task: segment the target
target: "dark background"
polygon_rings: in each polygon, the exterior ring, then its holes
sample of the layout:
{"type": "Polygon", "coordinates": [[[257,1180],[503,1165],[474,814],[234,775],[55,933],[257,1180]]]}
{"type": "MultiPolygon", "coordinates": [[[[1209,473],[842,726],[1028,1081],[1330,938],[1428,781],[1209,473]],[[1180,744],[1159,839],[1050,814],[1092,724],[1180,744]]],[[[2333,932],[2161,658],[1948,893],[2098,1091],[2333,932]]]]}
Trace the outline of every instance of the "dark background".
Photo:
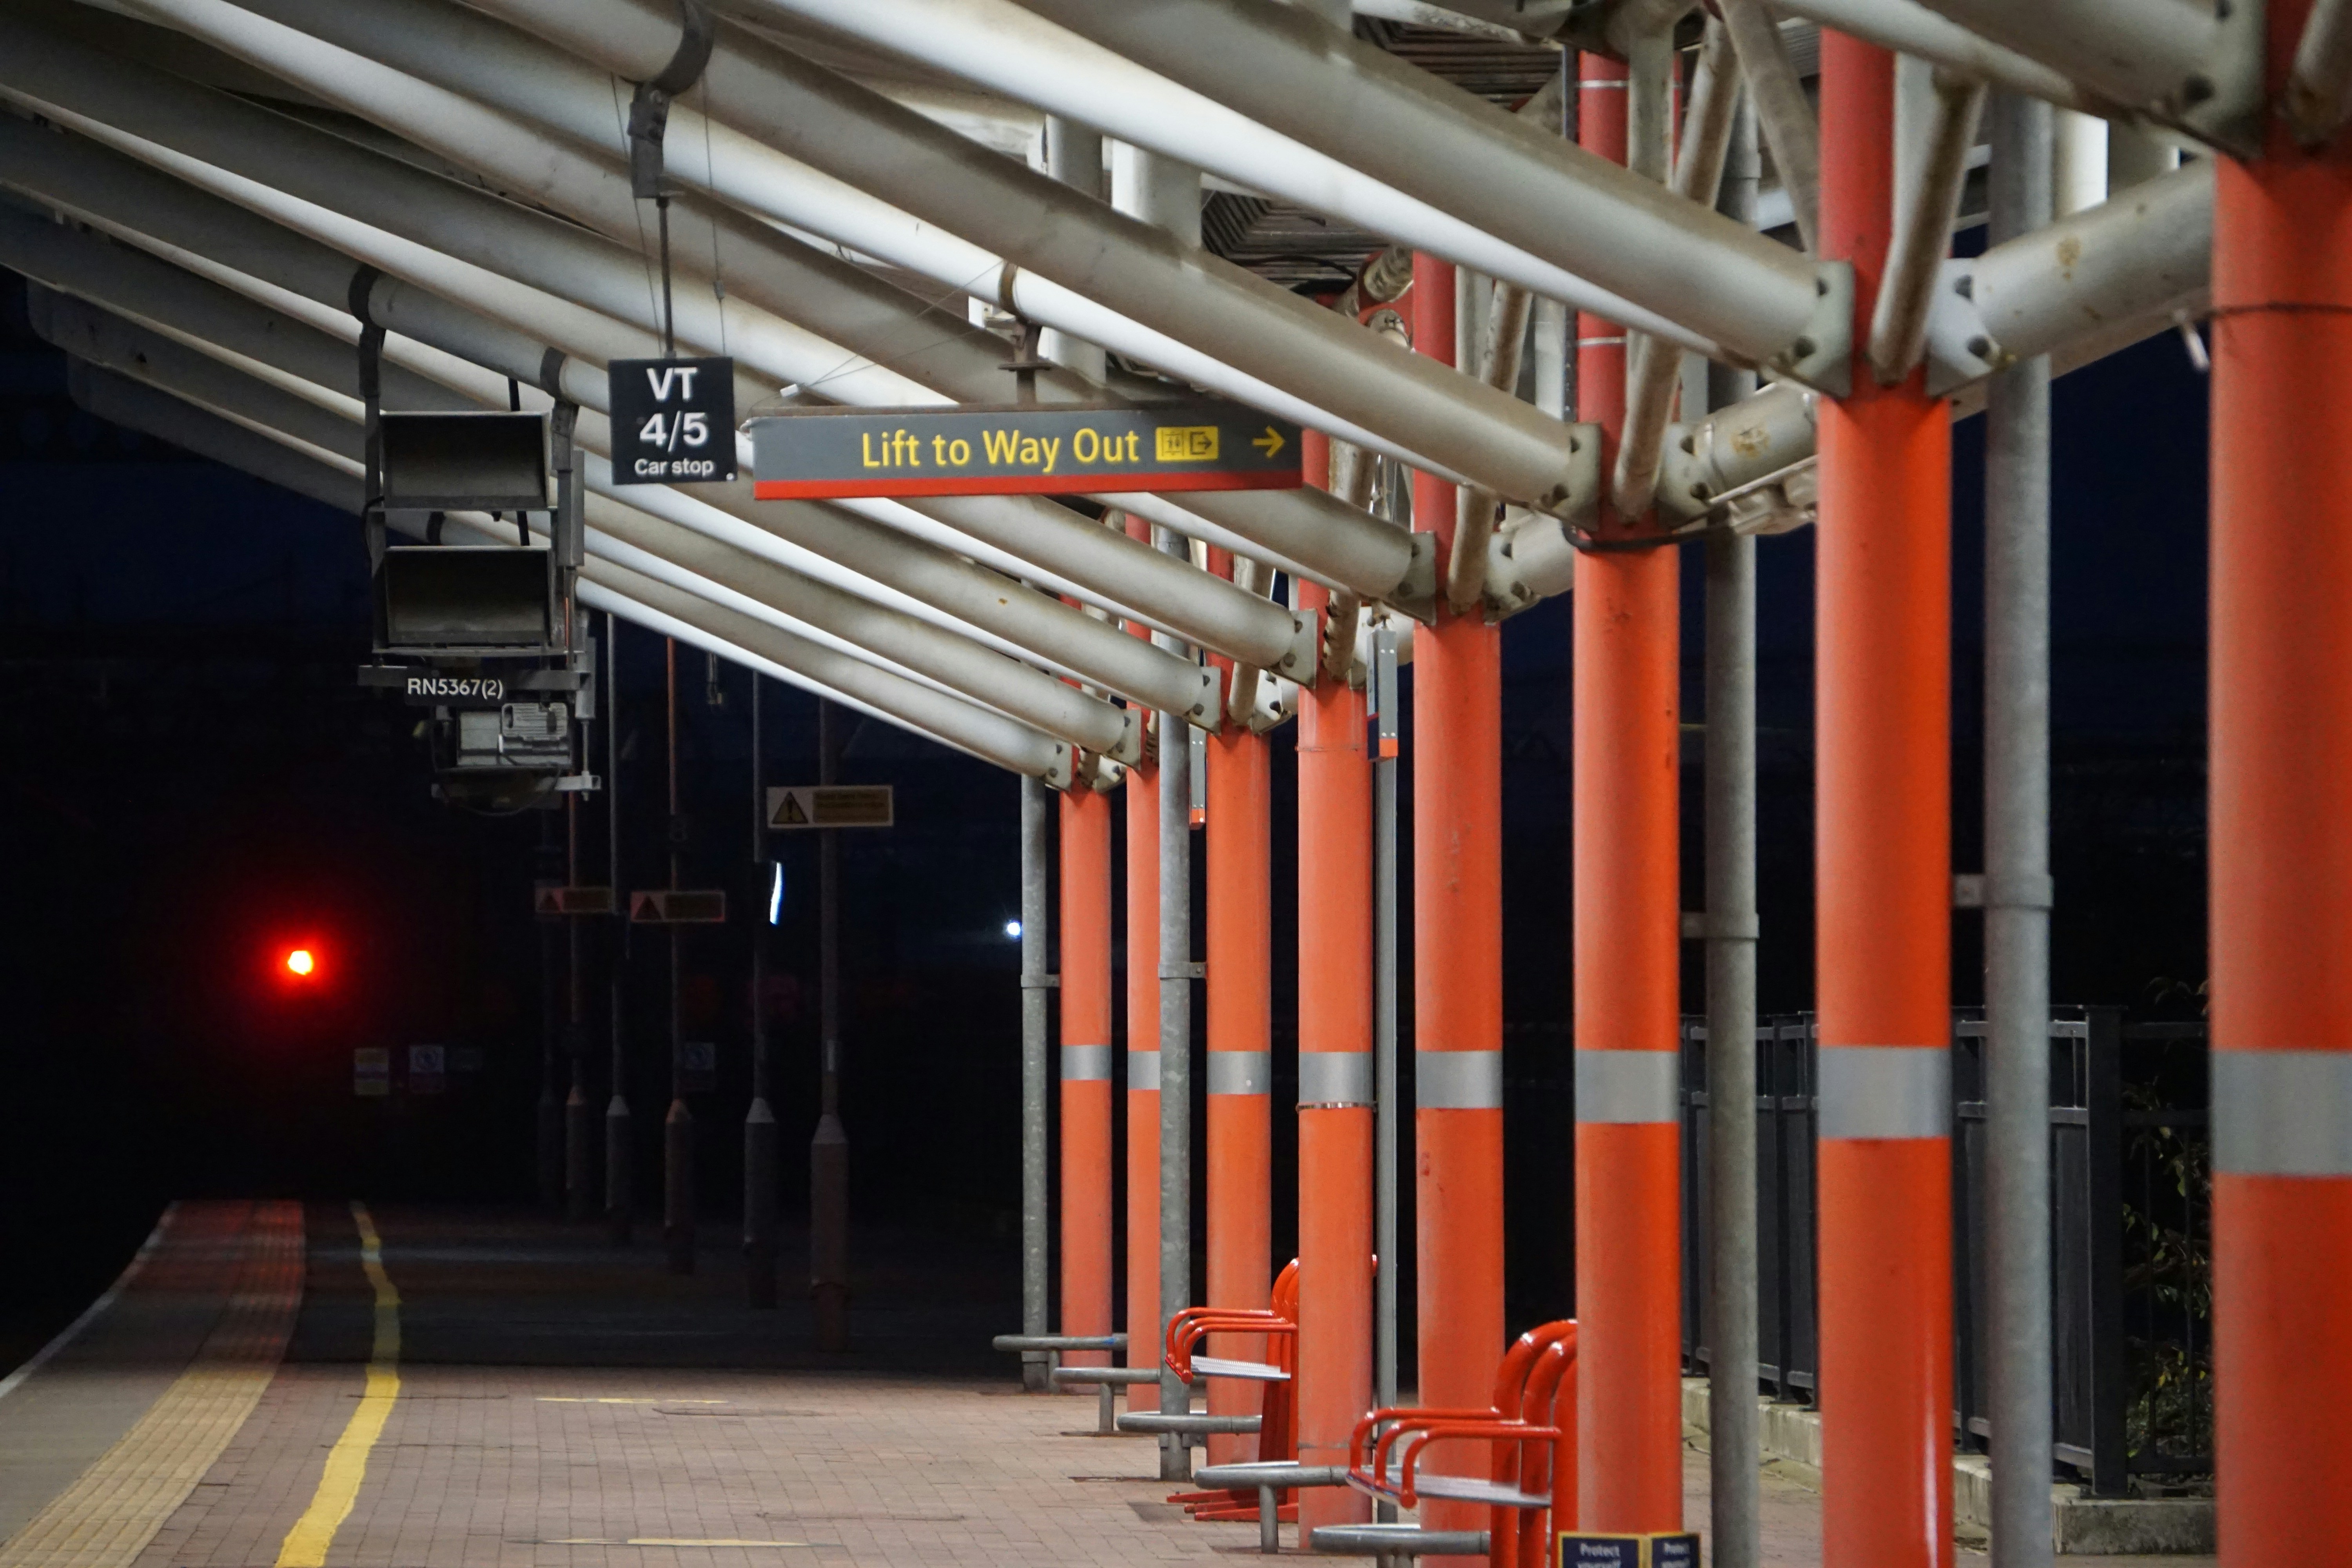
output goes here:
{"type": "MultiPolygon", "coordinates": [[[[565,829],[561,814],[487,819],[434,805],[412,714],[353,686],[367,647],[361,552],[353,521],[79,413],[65,396],[62,360],[25,328],[22,283],[0,273],[0,847],[5,1048],[0,1058],[0,1368],[22,1357],[104,1286],[170,1197],[227,1194],[527,1200],[542,1058],[542,943],[562,933],[530,918],[530,887],[565,829]],[[352,1097],[351,1050],[425,1042],[482,1053],[440,1096],[352,1097]],[[297,942],[320,955],[311,984],[285,984],[278,964],[297,942]]],[[[2054,998],[2195,1014],[2204,970],[2205,388],[2169,334],[2062,380],[2055,399],[2054,998]]],[[[1007,1281],[1017,1271],[1018,1069],[1016,781],[876,722],[852,722],[844,779],[897,785],[898,826],[845,837],[846,1119],[859,1218],[997,1238],[1007,1281]]],[[[1568,1068],[1570,605],[1556,600],[1510,622],[1505,637],[1505,944],[1512,1326],[1562,1314],[1572,1304],[1568,1068]]],[[[739,1127],[748,1092],[750,912],[767,894],[752,858],[749,676],[680,649],[677,689],[693,885],[726,885],[740,900],[733,922],[688,938],[686,1034],[719,1044],[719,1089],[697,1100],[706,1211],[722,1224],[740,1190],[739,1127]]],[[[1761,1006],[1790,1012],[1811,1005],[1811,532],[1760,544],[1761,1006]]],[[[789,1214],[806,1204],[802,1145],[814,1120],[814,843],[777,836],[787,887],[763,1000],[776,1045],[789,1214]]],[[[1981,420],[1961,425],[1955,448],[1955,867],[1979,863],[1981,420]]],[[[662,643],[621,631],[623,886],[662,879],[662,643]]],[[[657,1202],[657,1121],[666,1099],[667,954],[641,933],[625,964],[641,1205],[657,1202]]],[[[1276,1063],[1295,1039],[1293,768],[1288,730],[1274,740],[1276,1063]]],[[[771,784],[815,780],[814,701],[763,680],[763,772],[771,784]]],[[[1685,908],[1698,908],[1699,568],[1685,552],[1685,908]]],[[[604,1104],[609,929],[588,931],[592,1100],[604,1104]]],[[[1955,919],[1954,1000],[1980,998],[1976,916],[1955,919]]],[[[605,881],[606,797],[581,808],[582,881],[605,881]]],[[[1276,1116],[1276,1253],[1291,1245],[1291,1118],[1276,1116]]],[[[1700,1005],[1694,952],[1685,1004],[1700,1005]]]]}

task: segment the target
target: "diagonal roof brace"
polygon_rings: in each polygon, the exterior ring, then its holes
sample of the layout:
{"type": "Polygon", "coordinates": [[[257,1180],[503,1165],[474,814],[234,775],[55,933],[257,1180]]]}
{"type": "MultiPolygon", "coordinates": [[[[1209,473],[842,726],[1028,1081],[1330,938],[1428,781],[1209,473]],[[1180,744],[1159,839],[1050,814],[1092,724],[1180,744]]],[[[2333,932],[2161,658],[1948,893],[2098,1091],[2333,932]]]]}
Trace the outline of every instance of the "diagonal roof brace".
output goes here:
{"type": "Polygon", "coordinates": [[[1928,8],[1990,41],[2042,64],[2106,100],[2179,128],[2246,158],[2260,153],[2263,119],[2264,5],[2253,3],[2209,5],[2187,0],[1926,0],[1928,8]]]}
{"type": "Polygon", "coordinates": [[[2061,351],[2070,342],[2156,311],[2184,308],[2210,285],[2214,211],[2214,161],[2201,158],[2032,233],[1994,247],[1979,257],[1943,261],[1928,321],[1929,391],[1945,394],[2017,361],[2061,351]]]}
{"type": "MultiPolygon", "coordinates": [[[[1016,299],[1023,316],[1122,350],[1120,321],[1087,321],[1083,306],[1103,308],[1167,340],[1177,358],[1142,353],[1160,368],[1215,386],[1217,367],[1241,373],[1307,404],[1296,416],[1344,438],[1403,449],[1416,460],[1538,505],[1559,504],[1567,452],[1558,424],[1509,396],[1425,360],[1394,353],[1360,329],[1267,281],[999,155],[868,89],[737,28],[724,27],[709,71],[711,99],[730,124],[786,158],[755,171],[779,185],[794,181],[791,160],[815,166],[835,183],[885,199],[1017,267],[1016,299]],[[1033,301],[1028,292],[1033,279],[1068,292],[1033,301]]],[[[664,36],[653,8],[632,0],[480,0],[489,9],[626,75],[664,36]]]]}
{"type": "Polygon", "coordinates": [[[1733,360],[1778,368],[1839,391],[1850,323],[1822,309],[1821,267],[1774,241],[1463,91],[1297,7],[1239,0],[1156,0],[1150,5],[1097,5],[1092,0],[1022,0],[1027,8],[1457,217],[1711,339],[1733,360]]]}
{"type": "MultiPolygon", "coordinates": [[[[604,241],[188,82],[110,60],[0,16],[0,38],[24,47],[0,50],[0,89],[39,105],[100,139],[409,279],[457,294],[591,359],[645,355],[645,325],[626,329],[594,307],[610,306],[641,323],[652,321],[638,268],[603,254],[604,241]],[[110,121],[117,116],[244,171],[228,171],[122,132],[110,121]],[[354,205],[398,231],[424,232],[478,258],[456,259],[415,240],[340,215],[354,205]],[[565,304],[530,283],[566,286],[591,303],[565,304]],[[308,195],[294,195],[261,181],[273,177],[296,183],[308,195]],[[500,237],[499,226],[520,218],[538,226],[500,237]],[[81,119],[77,105],[102,110],[106,120],[81,119]]],[[[1220,653],[1278,669],[1307,668],[1297,617],[1180,563],[1097,528],[1068,510],[1032,497],[940,497],[908,505],[1024,559],[1045,563],[1220,653]]],[[[898,503],[851,503],[887,521],[909,514],[898,503]]]]}

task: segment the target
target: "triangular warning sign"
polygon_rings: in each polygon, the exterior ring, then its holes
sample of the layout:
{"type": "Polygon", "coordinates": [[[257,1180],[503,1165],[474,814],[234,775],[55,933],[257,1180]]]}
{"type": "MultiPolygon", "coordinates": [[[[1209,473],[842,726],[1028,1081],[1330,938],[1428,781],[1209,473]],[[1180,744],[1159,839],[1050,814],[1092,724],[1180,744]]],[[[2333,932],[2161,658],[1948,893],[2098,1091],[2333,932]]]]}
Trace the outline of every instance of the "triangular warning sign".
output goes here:
{"type": "Polygon", "coordinates": [[[783,797],[782,805],[774,819],[775,825],[792,826],[807,826],[810,820],[803,809],[797,795],[787,793],[783,797]]]}
{"type": "Polygon", "coordinates": [[[658,917],[659,906],[657,895],[654,891],[642,890],[631,893],[631,921],[646,921],[658,917]]]}

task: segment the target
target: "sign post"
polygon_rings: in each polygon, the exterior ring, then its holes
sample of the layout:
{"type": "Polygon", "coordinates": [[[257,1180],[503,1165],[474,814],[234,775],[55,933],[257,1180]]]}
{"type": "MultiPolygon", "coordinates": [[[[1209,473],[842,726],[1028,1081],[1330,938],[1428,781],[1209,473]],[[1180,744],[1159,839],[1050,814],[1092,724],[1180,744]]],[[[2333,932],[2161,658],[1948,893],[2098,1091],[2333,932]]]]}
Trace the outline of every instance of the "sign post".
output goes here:
{"type": "Polygon", "coordinates": [[[752,420],[756,497],[764,500],[1026,493],[1151,492],[1297,488],[1303,482],[1298,426],[1229,402],[1190,401],[1143,405],[1062,405],[988,409],[805,410],[752,420]]]}
{"type": "Polygon", "coordinates": [[[610,361],[608,387],[614,483],[623,485],[727,481],[736,478],[733,364],[728,358],[610,361]]]}

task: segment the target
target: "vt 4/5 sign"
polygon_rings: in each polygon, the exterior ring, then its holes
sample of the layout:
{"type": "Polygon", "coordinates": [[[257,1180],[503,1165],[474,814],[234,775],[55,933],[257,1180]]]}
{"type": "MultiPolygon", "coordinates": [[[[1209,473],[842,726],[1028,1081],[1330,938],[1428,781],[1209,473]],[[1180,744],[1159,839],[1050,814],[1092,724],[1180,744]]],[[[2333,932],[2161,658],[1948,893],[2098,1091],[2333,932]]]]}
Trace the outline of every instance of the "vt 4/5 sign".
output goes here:
{"type": "Polygon", "coordinates": [[[1227,402],[1187,402],[1133,405],[1057,405],[1008,408],[802,411],[752,421],[756,496],[766,500],[1013,493],[1084,493],[1296,488],[1302,483],[1297,426],[1227,402]]]}
{"type": "Polygon", "coordinates": [[[616,484],[669,484],[732,480],[736,476],[733,368],[730,358],[614,361],[608,366],[614,479],[616,484]]]}

